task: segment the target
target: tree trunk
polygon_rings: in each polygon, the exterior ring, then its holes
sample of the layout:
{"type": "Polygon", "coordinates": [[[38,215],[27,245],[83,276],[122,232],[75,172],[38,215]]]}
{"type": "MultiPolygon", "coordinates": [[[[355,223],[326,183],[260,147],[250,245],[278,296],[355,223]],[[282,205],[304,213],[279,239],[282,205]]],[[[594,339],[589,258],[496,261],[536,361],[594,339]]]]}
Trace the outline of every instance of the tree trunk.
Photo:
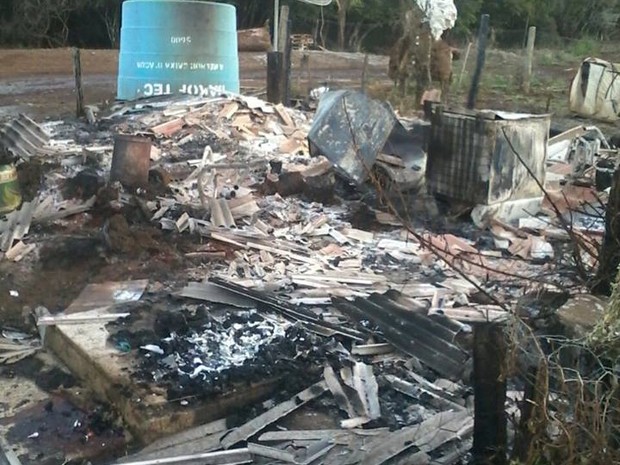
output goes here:
{"type": "Polygon", "coordinates": [[[346,25],[347,11],[349,4],[349,0],[338,0],[338,47],[340,51],[344,51],[345,47],[345,35],[346,25]]]}
{"type": "Polygon", "coordinates": [[[354,28],[352,32],[349,34],[348,39],[348,49],[354,51],[352,50],[356,50],[356,45],[357,45],[360,34],[361,26],[362,28],[362,23],[357,23],[354,28]]]}

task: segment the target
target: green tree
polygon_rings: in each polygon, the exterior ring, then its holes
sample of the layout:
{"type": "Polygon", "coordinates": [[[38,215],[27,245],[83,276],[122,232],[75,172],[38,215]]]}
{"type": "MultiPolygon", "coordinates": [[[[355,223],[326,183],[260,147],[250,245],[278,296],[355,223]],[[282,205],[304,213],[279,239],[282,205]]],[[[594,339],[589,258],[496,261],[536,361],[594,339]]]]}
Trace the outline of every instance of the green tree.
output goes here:
{"type": "Polygon", "coordinates": [[[618,21],[620,17],[620,0],[592,0],[588,1],[578,0],[555,0],[554,5],[554,14],[558,28],[559,33],[563,36],[575,38],[579,38],[585,36],[591,36],[603,38],[607,37],[618,28],[618,21]]]}
{"type": "Polygon", "coordinates": [[[457,20],[454,28],[449,34],[460,39],[464,39],[471,40],[476,30],[482,10],[484,0],[455,0],[455,4],[457,8],[458,14],[457,20]]]}

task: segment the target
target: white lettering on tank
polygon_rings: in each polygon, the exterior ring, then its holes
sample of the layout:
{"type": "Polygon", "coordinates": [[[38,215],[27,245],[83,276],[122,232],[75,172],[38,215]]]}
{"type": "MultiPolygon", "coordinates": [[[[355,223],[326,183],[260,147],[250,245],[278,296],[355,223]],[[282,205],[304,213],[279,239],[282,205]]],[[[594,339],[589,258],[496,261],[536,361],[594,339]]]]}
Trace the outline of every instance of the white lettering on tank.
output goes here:
{"type": "MultiPolygon", "coordinates": [[[[203,97],[215,97],[220,95],[227,90],[226,89],[225,85],[214,85],[192,84],[181,84],[177,93],[203,97]]],[[[147,83],[142,86],[141,94],[146,97],[166,95],[172,95],[172,86],[168,83],[147,83]]]]}
{"type": "Polygon", "coordinates": [[[142,94],[146,97],[154,96],[169,95],[171,94],[171,85],[162,83],[147,83],[143,85],[142,94]]]}
{"type": "Polygon", "coordinates": [[[171,44],[191,44],[192,41],[191,36],[171,36],[170,39],[171,44]]]}

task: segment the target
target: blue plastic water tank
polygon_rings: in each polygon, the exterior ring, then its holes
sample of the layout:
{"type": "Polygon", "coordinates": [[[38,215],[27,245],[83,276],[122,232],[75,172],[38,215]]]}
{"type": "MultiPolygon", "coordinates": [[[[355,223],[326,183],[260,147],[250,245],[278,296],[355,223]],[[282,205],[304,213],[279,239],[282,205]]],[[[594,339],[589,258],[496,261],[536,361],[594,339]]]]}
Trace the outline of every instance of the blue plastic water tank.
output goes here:
{"type": "Polygon", "coordinates": [[[224,90],[231,92],[239,92],[239,66],[235,7],[226,4],[198,1],[174,0],[128,0],[123,3],[117,96],[121,100],[131,100],[143,97],[184,93],[201,96],[213,96],[224,90]]]}

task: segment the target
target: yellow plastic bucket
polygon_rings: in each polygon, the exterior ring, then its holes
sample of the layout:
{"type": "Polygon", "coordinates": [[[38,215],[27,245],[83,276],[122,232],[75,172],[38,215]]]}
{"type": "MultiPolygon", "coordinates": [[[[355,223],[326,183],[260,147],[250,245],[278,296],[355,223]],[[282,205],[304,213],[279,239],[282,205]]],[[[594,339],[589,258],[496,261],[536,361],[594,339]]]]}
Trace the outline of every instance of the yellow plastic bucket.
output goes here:
{"type": "Polygon", "coordinates": [[[17,172],[14,165],[11,164],[7,165],[0,165],[0,214],[8,213],[14,210],[20,206],[22,199],[19,187],[17,172]]]}

